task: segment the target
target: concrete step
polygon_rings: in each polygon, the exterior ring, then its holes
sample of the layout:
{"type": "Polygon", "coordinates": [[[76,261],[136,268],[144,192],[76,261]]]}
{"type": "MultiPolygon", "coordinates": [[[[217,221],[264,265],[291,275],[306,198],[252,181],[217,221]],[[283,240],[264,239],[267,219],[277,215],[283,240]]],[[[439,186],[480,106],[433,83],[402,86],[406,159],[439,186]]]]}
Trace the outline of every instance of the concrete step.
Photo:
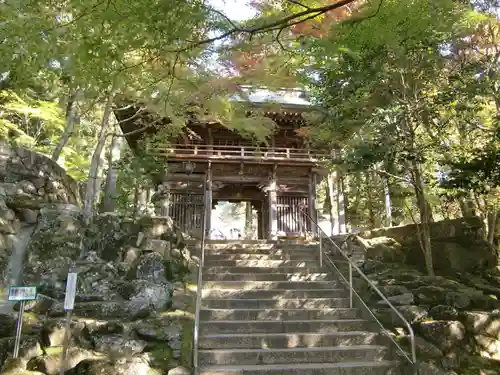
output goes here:
{"type": "Polygon", "coordinates": [[[271,267],[256,267],[238,266],[234,267],[218,266],[209,266],[205,265],[203,271],[204,275],[213,273],[217,274],[226,273],[268,273],[266,274],[278,272],[283,273],[299,273],[306,274],[310,273],[327,272],[332,272],[326,267],[320,268],[319,266],[309,267],[301,267],[285,266],[277,268],[271,267]]]}
{"type": "Polygon", "coordinates": [[[241,259],[239,260],[205,260],[204,266],[208,267],[213,266],[236,267],[268,267],[272,268],[289,267],[317,267],[319,262],[313,259],[307,261],[299,260],[249,260],[241,259]]]}
{"type": "Polygon", "coordinates": [[[318,257],[318,253],[300,252],[301,253],[293,252],[289,252],[284,254],[279,255],[267,254],[251,254],[245,253],[223,254],[213,254],[209,253],[205,255],[205,262],[220,261],[246,260],[259,261],[264,261],[268,260],[273,261],[285,260],[308,261],[312,261],[317,262],[318,257]]]}
{"type": "Polygon", "coordinates": [[[349,298],[306,298],[284,299],[278,299],[273,298],[269,299],[203,299],[201,308],[224,309],[244,309],[248,308],[271,309],[279,308],[286,309],[310,309],[329,308],[340,307],[344,308],[349,307],[349,298]]]}
{"type": "Polygon", "coordinates": [[[343,286],[340,281],[205,281],[202,289],[231,289],[250,290],[257,289],[274,290],[279,289],[283,290],[326,289],[337,289],[343,286]]]}
{"type": "Polygon", "coordinates": [[[206,289],[202,291],[202,297],[213,299],[217,298],[224,299],[268,299],[313,298],[338,298],[347,297],[348,295],[347,290],[338,288],[340,289],[317,289],[299,290],[277,289],[272,290],[262,289],[240,290],[242,289],[206,289]]]}
{"type": "Polygon", "coordinates": [[[252,309],[202,309],[200,312],[200,320],[258,320],[296,320],[335,319],[355,319],[359,317],[359,313],[357,309],[344,308],[316,309],[259,309],[256,308],[252,309]]]}
{"type": "Polygon", "coordinates": [[[251,349],[247,348],[239,349],[224,349],[200,350],[199,355],[200,365],[252,365],[292,363],[315,363],[319,362],[328,363],[360,361],[378,361],[387,359],[388,350],[385,346],[363,345],[353,346],[322,347],[310,348],[251,349]]]}
{"type": "Polygon", "coordinates": [[[239,321],[235,320],[227,321],[206,321],[200,322],[200,337],[206,334],[225,333],[303,333],[318,332],[327,333],[343,331],[369,331],[373,324],[363,319],[343,319],[341,320],[292,320],[279,322],[275,321],[251,321],[243,320],[239,321]]]}
{"type": "Polygon", "coordinates": [[[242,374],[247,375],[401,375],[397,362],[387,361],[382,361],[370,362],[366,361],[365,362],[335,363],[293,364],[295,363],[272,365],[229,365],[223,366],[219,365],[209,366],[202,366],[200,369],[200,375],[238,375],[242,374]]]}
{"type": "Polygon", "coordinates": [[[265,333],[243,334],[220,334],[206,335],[200,338],[199,347],[203,349],[262,348],[283,348],[314,347],[352,345],[370,345],[377,344],[379,335],[377,333],[358,331],[351,331],[347,332],[319,333],[265,333]]]}
{"type": "Polygon", "coordinates": [[[301,272],[291,273],[283,273],[279,272],[279,273],[239,273],[209,273],[204,275],[203,279],[206,281],[235,281],[239,280],[250,281],[313,281],[332,280],[332,273],[305,273],[301,272]]]}

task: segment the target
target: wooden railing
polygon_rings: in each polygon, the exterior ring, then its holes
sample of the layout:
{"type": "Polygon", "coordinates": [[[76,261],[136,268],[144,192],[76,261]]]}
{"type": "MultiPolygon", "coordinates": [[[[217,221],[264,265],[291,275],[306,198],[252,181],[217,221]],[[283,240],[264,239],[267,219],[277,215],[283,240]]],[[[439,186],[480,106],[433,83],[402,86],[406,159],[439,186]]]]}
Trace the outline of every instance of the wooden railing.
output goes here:
{"type": "Polygon", "coordinates": [[[266,148],[251,146],[226,146],[216,145],[212,146],[208,145],[185,145],[176,144],[172,145],[161,145],[155,150],[155,154],[163,155],[170,158],[187,159],[231,160],[275,160],[277,161],[282,160],[308,162],[318,162],[326,158],[328,155],[318,153],[313,150],[303,150],[295,148],[266,148]]]}

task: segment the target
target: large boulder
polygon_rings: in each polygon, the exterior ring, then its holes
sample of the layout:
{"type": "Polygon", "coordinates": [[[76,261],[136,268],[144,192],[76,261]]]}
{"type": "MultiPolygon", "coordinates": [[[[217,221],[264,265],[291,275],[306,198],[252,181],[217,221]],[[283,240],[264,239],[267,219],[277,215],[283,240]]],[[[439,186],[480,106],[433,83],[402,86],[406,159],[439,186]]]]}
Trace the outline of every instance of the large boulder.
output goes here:
{"type": "Polygon", "coordinates": [[[465,328],[461,322],[457,321],[428,321],[420,323],[420,330],[423,337],[433,343],[439,348],[445,352],[447,352],[451,349],[461,344],[465,338],[465,328]]]}
{"type": "Polygon", "coordinates": [[[482,335],[474,335],[474,339],[476,343],[480,349],[480,353],[485,357],[494,359],[500,361],[500,340],[488,336],[482,335]]]}
{"type": "Polygon", "coordinates": [[[463,313],[464,322],[466,329],[470,332],[475,335],[484,335],[500,340],[500,312],[472,311],[468,312],[463,313]]]}
{"type": "Polygon", "coordinates": [[[387,237],[377,237],[366,241],[367,246],[366,249],[366,257],[369,259],[378,260],[384,262],[401,263],[405,263],[405,254],[402,249],[402,246],[395,240],[391,238],[387,237]]]}
{"type": "Polygon", "coordinates": [[[165,263],[163,257],[159,254],[154,252],[145,254],[139,258],[137,264],[135,272],[135,278],[139,280],[146,280],[153,283],[164,283],[166,280],[166,276],[165,263]]]}
{"type": "Polygon", "coordinates": [[[79,363],[76,367],[71,370],[66,372],[66,375],[160,375],[162,373],[150,367],[147,360],[139,357],[115,361],[109,360],[101,360],[97,361],[93,360],[86,360],[79,363]]]}
{"type": "MultiPolygon", "coordinates": [[[[47,375],[57,375],[60,373],[61,361],[61,352],[56,352],[52,354],[45,354],[32,359],[27,363],[27,369],[33,371],[38,371],[47,375]]],[[[96,355],[90,351],[77,347],[70,347],[67,352],[66,357],[66,365],[68,369],[76,367],[82,361],[87,359],[96,357],[96,355]]]]}
{"type": "Polygon", "coordinates": [[[163,311],[171,304],[172,292],[172,284],[168,282],[160,283],[153,283],[146,280],[138,280],[134,282],[134,291],[126,305],[129,316],[134,319],[144,317],[155,311],[163,311]]]}
{"type": "Polygon", "coordinates": [[[96,351],[104,353],[113,358],[126,357],[130,357],[136,354],[143,352],[147,344],[145,341],[128,338],[124,336],[120,335],[107,335],[99,336],[100,335],[93,337],[94,346],[96,351]]]}

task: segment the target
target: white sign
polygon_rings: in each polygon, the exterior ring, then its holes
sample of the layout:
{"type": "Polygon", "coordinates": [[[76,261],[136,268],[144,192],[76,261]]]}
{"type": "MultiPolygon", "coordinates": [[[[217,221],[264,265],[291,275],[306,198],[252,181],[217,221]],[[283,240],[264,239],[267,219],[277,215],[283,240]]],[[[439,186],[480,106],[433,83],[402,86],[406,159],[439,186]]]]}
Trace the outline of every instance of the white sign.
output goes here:
{"type": "Polygon", "coordinates": [[[8,301],[14,302],[21,301],[29,301],[37,299],[37,286],[9,286],[8,295],[8,301]]]}
{"type": "Polygon", "coordinates": [[[76,293],[77,279],[77,273],[71,273],[68,273],[65,296],[64,307],[65,310],[73,310],[76,293]]]}

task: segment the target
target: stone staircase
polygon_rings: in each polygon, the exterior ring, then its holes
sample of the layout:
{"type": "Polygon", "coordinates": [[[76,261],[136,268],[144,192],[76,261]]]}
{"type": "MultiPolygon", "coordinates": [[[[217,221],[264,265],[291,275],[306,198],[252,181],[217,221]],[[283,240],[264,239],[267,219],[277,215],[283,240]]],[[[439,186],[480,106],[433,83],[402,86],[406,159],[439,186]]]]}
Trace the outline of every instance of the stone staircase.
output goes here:
{"type": "Polygon", "coordinates": [[[252,243],[236,242],[209,241],[206,250],[200,315],[199,348],[199,374],[204,375],[279,375],[291,374],[312,375],[359,375],[364,374],[379,375],[400,374],[397,363],[390,360],[390,352],[372,322],[363,319],[358,309],[349,307],[348,290],[328,269],[318,267],[318,245],[304,244],[257,242],[252,243]]]}

